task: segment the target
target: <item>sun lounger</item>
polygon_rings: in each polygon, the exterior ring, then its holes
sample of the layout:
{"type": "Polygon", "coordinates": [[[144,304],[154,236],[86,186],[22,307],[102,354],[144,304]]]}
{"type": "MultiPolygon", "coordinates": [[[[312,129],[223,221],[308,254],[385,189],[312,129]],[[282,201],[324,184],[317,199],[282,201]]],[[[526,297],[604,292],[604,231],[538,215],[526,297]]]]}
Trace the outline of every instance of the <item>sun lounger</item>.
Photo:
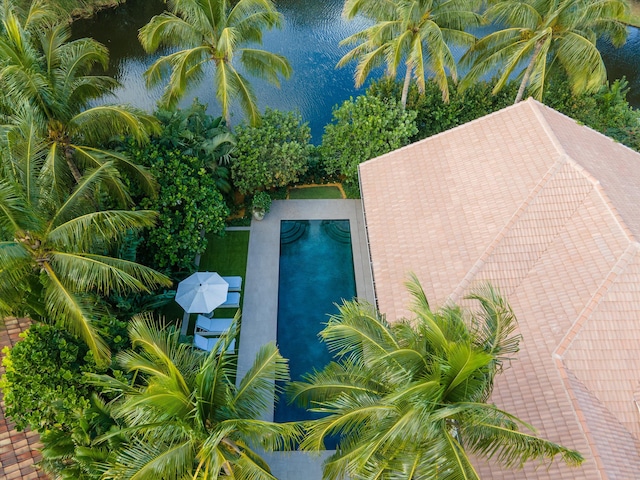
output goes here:
{"type": "Polygon", "coordinates": [[[218,308],[237,308],[239,307],[240,297],[240,293],[238,292],[230,292],[227,294],[227,298],[225,302],[217,307],[218,308]]]}
{"type": "MultiPolygon", "coordinates": [[[[202,350],[210,352],[220,340],[221,337],[205,337],[196,333],[194,336],[194,346],[202,350]]],[[[233,339],[228,346],[226,353],[233,353],[235,350],[235,339],[233,339]]]]}
{"type": "Polygon", "coordinates": [[[223,276],[222,278],[229,284],[228,291],[231,292],[239,292],[241,291],[242,283],[242,277],[240,276],[223,276]]]}
{"type": "Polygon", "coordinates": [[[233,321],[233,318],[209,318],[203,315],[198,315],[196,321],[196,333],[201,333],[205,332],[208,334],[216,334],[220,335],[228,331],[233,321]]]}

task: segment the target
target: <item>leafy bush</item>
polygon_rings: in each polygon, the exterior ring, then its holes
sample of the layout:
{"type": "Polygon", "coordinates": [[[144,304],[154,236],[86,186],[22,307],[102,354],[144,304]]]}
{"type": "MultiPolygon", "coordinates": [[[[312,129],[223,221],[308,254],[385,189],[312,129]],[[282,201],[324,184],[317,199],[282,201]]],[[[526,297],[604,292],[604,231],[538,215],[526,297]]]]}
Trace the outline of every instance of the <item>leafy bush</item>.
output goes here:
{"type": "Polygon", "coordinates": [[[416,112],[412,110],[405,110],[393,99],[383,99],[376,96],[361,96],[354,99],[352,98],[333,110],[332,123],[326,126],[320,149],[326,171],[330,174],[343,174],[346,183],[352,186],[357,185],[357,168],[360,163],[406,145],[417,132],[415,121],[416,112]]]}
{"type": "MultiPolygon", "coordinates": [[[[455,83],[450,80],[450,103],[443,102],[440,87],[431,79],[426,82],[425,94],[420,94],[415,83],[410,86],[407,102],[407,108],[417,112],[416,121],[418,131],[411,141],[422,139],[463,124],[513,104],[518,85],[512,82],[507,85],[496,95],[492,95],[491,91],[493,87],[489,82],[478,82],[464,92],[459,92],[455,83]]],[[[392,79],[386,78],[371,84],[366,94],[384,99],[392,98],[396,100],[400,99],[402,84],[392,79]]]]}
{"type": "Polygon", "coordinates": [[[224,192],[229,192],[231,188],[228,182],[229,172],[225,165],[229,162],[229,155],[235,144],[235,137],[229,130],[221,117],[214,117],[206,114],[206,106],[194,99],[192,105],[186,109],[179,109],[170,111],[161,109],[155,113],[163,126],[162,134],[153,141],[167,150],[177,150],[186,155],[197,157],[211,172],[215,178],[217,187],[224,192]]]}
{"type": "Polygon", "coordinates": [[[255,210],[259,210],[265,212],[263,213],[268,213],[270,209],[272,201],[271,197],[265,192],[259,192],[253,197],[252,204],[252,208],[255,210]]]}
{"type": "MultiPolygon", "coordinates": [[[[640,112],[630,107],[626,99],[628,84],[623,80],[604,86],[594,94],[573,95],[567,82],[560,76],[548,82],[544,97],[544,103],[557,110],[635,149],[640,151],[640,112]]],[[[419,131],[413,140],[425,138],[473,120],[513,104],[519,84],[511,81],[496,95],[491,94],[493,82],[478,82],[464,92],[458,91],[454,83],[450,82],[450,102],[445,104],[442,100],[440,90],[433,80],[428,80],[424,95],[420,95],[415,85],[411,86],[406,107],[417,111],[416,123],[419,131]]],[[[384,99],[391,98],[396,100],[400,98],[402,84],[392,79],[385,79],[372,83],[366,94],[384,99]]]]}
{"type": "MultiPolygon", "coordinates": [[[[88,372],[102,373],[106,370],[98,368],[93,356],[86,345],[65,330],[56,326],[37,323],[21,334],[22,340],[12,348],[5,347],[3,363],[7,370],[0,383],[3,390],[6,407],[6,415],[12,418],[18,431],[28,427],[34,430],[42,431],[54,428],[66,430],[72,429],[77,422],[80,415],[90,404],[90,396],[96,389],[84,382],[83,373],[88,372]]],[[[130,346],[125,324],[109,316],[97,322],[97,327],[103,338],[107,339],[114,352],[130,346]]]]}
{"type": "Polygon", "coordinates": [[[309,157],[314,147],[309,143],[311,138],[310,128],[307,123],[303,123],[300,114],[292,112],[282,112],[267,108],[262,118],[261,125],[254,127],[240,124],[236,129],[236,137],[237,145],[234,151],[231,165],[232,179],[236,187],[244,194],[252,194],[259,190],[285,186],[297,182],[306,171],[309,157]]]}
{"type": "Polygon", "coordinates": [[[156,226],[145,233],[145,244],[141,251],[145,263],[159,270],[182,271],[192,272],[195,267],[194,261],[196,254],[203,253],[206,248],[206,234],[223,232],[225,225],[224,221],[229,212],[221,192],[217,189],[215,180],[200,158],[187,155],[177,150],[168,150],[154,142],[144,149],[133,152],[135,161],[148,165],[152,174],[157,178],[160,186],[158,198],[145,198],[140,201],[140,207],[159,211],[159,218],[156,226]]]}
{"type": "Polygon", "coordinates": [[[564,81],[557,81],[550,84],[545,96],[545,103],[553,108],[634,149],[640,151],[640,112],[629,105],[626,98],[629,89],[627,80],[622,79],[602,87],[599,91],[592,94],[584,94],[577,96],[572,95],[568,86],[564,81]]]}

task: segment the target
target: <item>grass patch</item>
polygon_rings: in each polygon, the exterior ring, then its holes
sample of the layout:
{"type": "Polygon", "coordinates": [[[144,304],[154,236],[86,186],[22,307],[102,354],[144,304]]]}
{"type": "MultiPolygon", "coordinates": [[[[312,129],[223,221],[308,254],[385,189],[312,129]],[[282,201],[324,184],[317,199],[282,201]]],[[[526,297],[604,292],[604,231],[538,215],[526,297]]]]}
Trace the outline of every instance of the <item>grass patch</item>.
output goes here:
{"type": "MultiPolygon", "coordinates": [[[[205,271],[216,272],[222,276],[241,276],[244,280],[246,276],[246,271],[249,236],[250,231],[227,231],[225,236],[211,235],[207,238],[208,242],[206,251],[201,256],[199,271],[205,271]]],[[[161,309],[161,314],[169,321],[182,321],[184,310],[176,302],[173,301],[161,309]]],[[[220,309],[215,311],[215,317],[233,317],[236,312],[232,309],[220,309]]],[[[191,314],[187,334],[192,336],[197,314],[191,314]]],[[[242,305],[244,289],[243,281],[240,304],[242,305]]]]}
{"type": "Polygon", "coordinates": [[[216,235],[211,235],[207,238],[208,242],[206,251],[202,254],[199,269],[201,271],[214,271],[223,276],[246,276],[246,271],[249,236],[250,231],[227,231],[223,237],[216,235]]]}
{"type": "MultiPolygon", "coordinates": [[[[214,271],[223,276],[241,276],[243,280],[240,303],[241,308],[244,296],[244,281],[246,277],[247,256],[250,231],[227,231],[223,237],[216,235],[211,235],[207,238],[208,242],[206,251],[202,254],[199,271],[214,271]]],[[[233,317],[236,312],[233,308],[215,309],[214,317],[225,318],[233,317]]],[[[191,318],[189,332],[191,332],[195,323],[195,316],[191,318]]]]}
{"type": "Polygon", "coordinates": [[[289,190],[289,199],[342,199],[344,197],[340,188],[336,186],[312,186],[310,187],[303,187],[293,188],[289,190]]]}

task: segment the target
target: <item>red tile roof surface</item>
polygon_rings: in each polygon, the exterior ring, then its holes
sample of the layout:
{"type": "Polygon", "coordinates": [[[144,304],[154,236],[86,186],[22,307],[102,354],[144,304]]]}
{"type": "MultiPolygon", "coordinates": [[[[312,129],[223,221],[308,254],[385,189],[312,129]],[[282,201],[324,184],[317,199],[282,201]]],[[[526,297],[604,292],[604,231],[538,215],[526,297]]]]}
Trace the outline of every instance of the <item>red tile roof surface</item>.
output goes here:
{"type": "Polygon", "coordinates": [[[488,280],[501,289],[516,313],[523,339],[518,357],[498,380],[491,401],[538,427],[541,436],[579,450],[587,460],[576,470],[555,461],[550,467],[530,465],[519,471],[506,471],[497,466],[478,462],[483,479],[640,479],[640,418],[637,402],[640,398],[640,178],[640,154],[531,99],[485,117],[361,164],[359,169],[378,307],[392,319],[410,315],[406,309],[410,299],[404,285],[409,271],[416,272],[433,306],[449,301],[464,302],[463,297],[477,283],[488,280]]]}
{"type": "MultiPolygon", "coordinates": [[[[43,446],[39,442],[39,437],[37,433],[28,431],[19,432],[14,429],[14,423],[5,417],[5,405],[0,391],[0,480],[49,478],[44,473],[35,469],[33,464],[40,459],[39,447],[43,446]]],[[[13,346],[19,339],[19,334],[28,327],[28,320],[22,319],[9,318],[0,323],[0,351],[7,346],[13,346]]],[[[4,374],[5,368],[0,365],[0,375],[4,374]]]]}

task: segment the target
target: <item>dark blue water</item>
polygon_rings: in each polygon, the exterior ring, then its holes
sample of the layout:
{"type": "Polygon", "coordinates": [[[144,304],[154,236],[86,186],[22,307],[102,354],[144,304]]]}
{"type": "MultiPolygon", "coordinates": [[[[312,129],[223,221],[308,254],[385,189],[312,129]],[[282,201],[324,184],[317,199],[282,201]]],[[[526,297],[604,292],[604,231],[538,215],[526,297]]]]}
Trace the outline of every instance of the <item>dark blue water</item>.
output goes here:
{"type": "MultiPolygon", "coordinates": [[[[248,76],[257,94],[259,107],[262,111],[267,106],[284,111],[298,110],[304,119],[309,122],[315,142],[319,142],[325,125],[331,121],[332,106],[349,98],[364,93],[364,87],[356,90],[353,80],[353,66],[335,69],[338,61],[350,48],[338,46],[340,41],[363,28],[366,24],[362,18],[348,21],[341,17],[343,0],[277,0],[277,8],[284,18],[283,29],[264,32],[263,49],[286,56],[293,67],[293,75],[278,88],[264,81],[248,76]]],[[[154,15],[164,10],[164,3],[160,0],[127,0],[126,4],[116,9],[101,12],[92,19],[78,21],[73,24],[74,37],[90,36],[103,43],[110,49],[111,58],[109,74],[118,79],[123,86],[115,91],[118,103],[129,103],[149,111],[153,110],[162,93],[162,87],[147,90],[142,75],[160,54],[146,56],[137,39],[137,31],[154,15]]],[[[217,115],[221,112],[215,98],[215,89],[212,83],[213,69],[207,69],[203,82],[193,88],[180,106],[188,106],[194,96],[207,105],[209,113],[217,115]]],[[[238,124],[243,116],[237,105],[232,111],[232,124],[238,124]]]]}
{"type": "MultiPolygon", "coordinates": [[[[281,354],[289,360],[291,380],[301,380],[305,373],[321,369],[332,360],[332,356],[318,335],[328,320],[328,315],[338,313],[335,305],[354,298],[356,293],[349,220],[345,220],[283,221],[281,225],[281,247],[280,256],[277,341],[281,354]]],[[[287,403],[282,397],[275,408],[274,417],[277,422],[304,420],[318,417],[304,409],[287,403]]],[[[326,447],[335,448],[334,444],[326,447]]]]}
{"type": "MultiPolygon", "coordinates": [[[[348,51],[348,47],[339,47],[339,42],[368,24],[362,19],[347,21],[341,17],[343,0],[276,0],[276,6],[284,17],[283,29],[266,32],[262,48],[287,56],[295,72],[290,79],[283,81],[280,89],[260,80],[250,79],[257,94],[260,108],[269,107],[284,110],[298,110],[310,125],[314,142],[319,143],[325,125],[330,122],[333,106],[364,92],[364,88],[355,89],[353,79],[354,64],[335,70],[336,63],[348,51]]],[[[123,86],[116,91],[116,98],[106,99],[111,102],[128,103],[152,111],[161,95],[162,86],[147,90],[142,74],[161,54],[145,55],[137,39],[137,31],[154,15],[164,10],[163,0],[127,0],[126,4],[118,8],[101,12],[92,19],[75,22],[73,26],[74,37],[90,36],[106,44],[112,54],[108,73],[118,79],[123,86]]],[[[629,101],[636,107],[640,106],[640,29],[629,27],[629,41],[622,49],[616,49],[602,41],[599,45],[611,80],[626,76],[630,87],[629,101]]],[[[187,106],[195,96],[208,105],[209,113],[219,115],[219,108],[215,99],[215,89],[211,83],[212,71],[208,71],[202,84],[193,88],[181,106],[187,106]]],[[[232,113],[232,123],[238,124],[243,116],[237,107],[232,113]]],[[[374,79],[382,74],[381,68],[370,76],[374,79]]],[[[457,58],[463,51],[454,47],[454,54],[457,58]]]]}

